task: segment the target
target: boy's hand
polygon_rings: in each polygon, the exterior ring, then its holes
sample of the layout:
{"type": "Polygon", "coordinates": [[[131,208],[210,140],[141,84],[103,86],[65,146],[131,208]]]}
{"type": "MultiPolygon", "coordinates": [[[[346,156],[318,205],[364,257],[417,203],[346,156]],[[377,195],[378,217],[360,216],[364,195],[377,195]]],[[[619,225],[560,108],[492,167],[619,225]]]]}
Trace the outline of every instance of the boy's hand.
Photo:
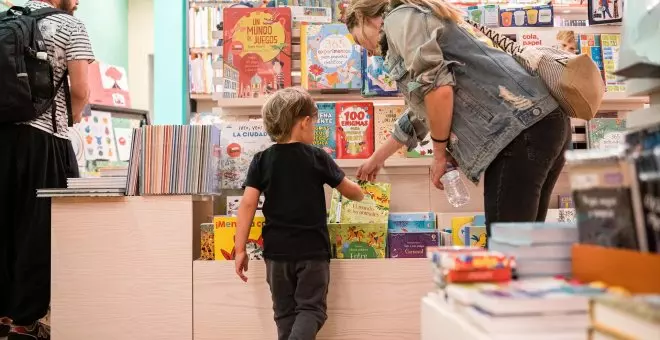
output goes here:
{"type": "Polygon", "coordinates": [[[236,274],[245,282],[249,281],[248,280],[247,276],[243,273],[248,271],[248,267],[249,257],[248,257],[246,252],[244,251],[242,252],[237,252],[235,255],[235,260],[236,274]]]}

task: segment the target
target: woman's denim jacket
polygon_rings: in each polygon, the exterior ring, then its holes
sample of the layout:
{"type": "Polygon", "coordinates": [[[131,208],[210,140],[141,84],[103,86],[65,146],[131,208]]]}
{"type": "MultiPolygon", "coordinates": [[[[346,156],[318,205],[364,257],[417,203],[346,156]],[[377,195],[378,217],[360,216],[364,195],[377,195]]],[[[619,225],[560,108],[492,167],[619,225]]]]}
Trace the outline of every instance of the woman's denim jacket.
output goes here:
{"type": "MultiPolygon", "coordinates": [[[[509,55],[499,49],[492,47],[492,43],[465,23],[459,24],[440,19],[427,9],[411,5],[402,5],[391,10],[385,17],[384,28],[388,48],[384,63],[390,74],[396,81],[407,102],[408,109],[399,119],[392,134],[395,139],[411,148],[415,147],[429,132],[424,96],[439,86],[453,85],[454,98],[451,134],[448,149],[470,181],[478,182],[481,175],[500,152],[524,130],[558,108],[557,102],[552,98],[541,79],[530,75],[509,55]]],[[[451,105],[438,102],[433,105],[451,105]]],[[[440,139],[446,136],[433,136],[440,139]]]]}

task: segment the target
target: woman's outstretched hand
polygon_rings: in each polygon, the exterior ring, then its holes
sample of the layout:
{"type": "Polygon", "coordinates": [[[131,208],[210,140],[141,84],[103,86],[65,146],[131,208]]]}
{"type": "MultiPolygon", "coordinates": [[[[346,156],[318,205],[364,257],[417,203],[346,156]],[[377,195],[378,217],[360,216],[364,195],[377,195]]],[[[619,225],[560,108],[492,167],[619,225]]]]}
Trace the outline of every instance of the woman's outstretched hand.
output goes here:
{"type": "Polygon", "coordinates": [[[383,163],[376,160],[374,156],[372,156],[358,168],[356,175],[358,179],[374,182],[379,172],[383,165],[383,163]]]}

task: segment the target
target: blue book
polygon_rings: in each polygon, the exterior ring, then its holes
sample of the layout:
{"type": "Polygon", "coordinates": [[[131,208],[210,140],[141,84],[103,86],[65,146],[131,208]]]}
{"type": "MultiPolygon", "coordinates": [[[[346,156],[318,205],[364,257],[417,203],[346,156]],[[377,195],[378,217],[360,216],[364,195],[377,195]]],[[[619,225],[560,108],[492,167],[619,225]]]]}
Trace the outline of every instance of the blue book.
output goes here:
{"type": "Polygon", "coordinates": [[[398,94],[397,84],[389,75],[386,70],[384,64],[384,59],[380,56],[368,56],[366,49],[362,53],[362,85],[363,83],[362,94],[365,96],[393,96],[398,94]]]}
{"type": "Polygon", "coordinates": [[[425,232],[434,231],[436,228],[436,220],[435,213],[431,212],[425,212],[421,213],[390,213],[388,220],[388,232],[393,233],[420,232],[425,232]]]}
{"type": "Polygon", "coordinates": [[[321,148],[327,152],[333,159],[336,158],[336,118],[335,103],[317,103],[318,113],[318,120],[315,127],[314,140],[314,145],[321,148]]]}

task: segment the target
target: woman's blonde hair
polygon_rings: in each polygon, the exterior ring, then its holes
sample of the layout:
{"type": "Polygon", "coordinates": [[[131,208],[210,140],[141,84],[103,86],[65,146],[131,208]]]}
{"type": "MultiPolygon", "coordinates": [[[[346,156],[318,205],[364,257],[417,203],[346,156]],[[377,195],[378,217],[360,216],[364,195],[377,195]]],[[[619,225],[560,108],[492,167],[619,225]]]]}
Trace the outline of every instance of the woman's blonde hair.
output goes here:
{"type": "Polygon", "coordinates": [[[345,23],[350,31],[358,25],[363,25],[366,19],[381,16],[390,8],[394,8],[404,4],[417,6],[430,9],[439,18],[457,22],[463,21],[463,16],[462,12],[443,0],[352,0],[346,11],[345,16],[345,23]]]}

